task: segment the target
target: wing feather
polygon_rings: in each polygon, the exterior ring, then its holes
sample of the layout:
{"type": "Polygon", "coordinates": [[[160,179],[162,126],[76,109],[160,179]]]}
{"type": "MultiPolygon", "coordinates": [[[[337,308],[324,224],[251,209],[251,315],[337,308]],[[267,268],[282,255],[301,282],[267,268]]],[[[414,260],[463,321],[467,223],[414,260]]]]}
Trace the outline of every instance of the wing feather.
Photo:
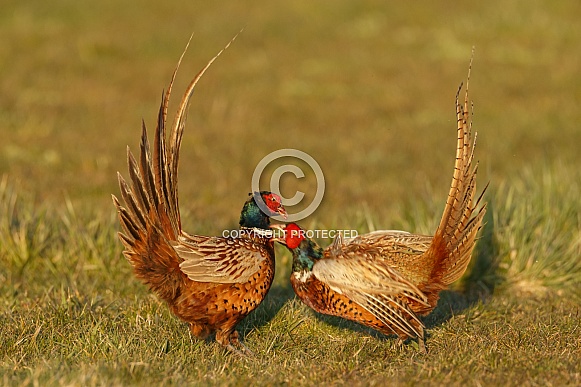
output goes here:
{"type": "Polygon", "coordinates": [[[393,329],[395,327],[398,331],[402,332],[411,337],[418,337],[423,338],[423,324],[416,315],[405,302],[398,298],[393,296],[358,293],[350,295],[351,299],[359,304],[381,321],[387,326],[393,329]],[[414,325],[411,321],[415,321],[414,325]]]}
{"type": "Polygon", "coordinates": [[[425,295],[413,284],[392,268],[386,265],[365,259],[359,259],[331,258],[317,261],[313,267],[313,274],[321,281],[327,284],[330,288],[339,293],[342,293],[351,291],[369,294],[386,295],[396,295],[405,294],[417,301],[424,304],[427,300],[425,295]]]}
{"type": "Polygon", "coordinates": [[[182,260],[180,264],[180,270],[192,280],[199,282],[226,283],[240,283],[247,282],[258,271],[266,256],[262,251],[250,248],[244,244],[239,243],[237,239],[229,239],[211,237],[200,243],[190,243],[181,238],[180,242],[172,242],[172,246],[182,260]]]}
{"type": "Polygon", "coordinates": [[[315,263],[313,267],[313,275],[336,292],[344,295],[364,308],[384,324],[392,329],[397,333],[404,333],[409,336],[416,337],[423,337],[423,325],[411,308],[409,302],[403,301],[407,298],[425,306],[429,306],[426,296],[414,285],[403,277],[395,270],[388,266],[364,259],[338,258],[334,259],[323,259],[315,263]]]}

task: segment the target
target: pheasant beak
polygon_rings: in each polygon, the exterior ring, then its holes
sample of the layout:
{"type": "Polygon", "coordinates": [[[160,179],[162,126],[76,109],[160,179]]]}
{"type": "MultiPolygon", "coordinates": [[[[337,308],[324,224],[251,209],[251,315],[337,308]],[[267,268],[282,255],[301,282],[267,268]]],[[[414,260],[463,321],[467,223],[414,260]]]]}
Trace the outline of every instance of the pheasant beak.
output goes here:
{"type": "Polygon", "coordinates": [[[283,231],[283,233],[287,225],[281,224],[271,224],[270,227],[271,229],[283,231]]]}
{"type": "Polygon", "coordinates": [[[277,208],[276,212],[284,219],[287,219],[288,217],[287,211],[286,210],[283,206],[282,204],[277,208]]]}
{"type": "Polygon", "coordinates": [[[270,227],[274,232],[273,231],[274,236],[272,239],[276,242],[278,242],[286,246],[286,242],[285,231],[286,225],[280,224],[274,224],[270,225],[270,227]]]}

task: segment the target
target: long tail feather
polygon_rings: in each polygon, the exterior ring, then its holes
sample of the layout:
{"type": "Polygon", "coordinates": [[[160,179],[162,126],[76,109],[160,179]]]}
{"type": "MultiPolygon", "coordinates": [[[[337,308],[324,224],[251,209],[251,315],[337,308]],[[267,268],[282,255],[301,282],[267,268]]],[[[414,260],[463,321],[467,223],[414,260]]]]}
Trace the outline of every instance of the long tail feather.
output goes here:
{"type": "Polygon", "coordinates": [[[179,106],[176,114],[169,142],[168,158],[167,163],[168,171],[166,177],[167,190],[169,195],[168,200],[170,204],[169,211],[172,215],[171,219],[177,221],[176,227],[180,227],[178,193],[178,177],[179,150],[181,145],[186,118],[186,114],[190,99],[198,82],[206,71],[213,63],[232,43],[238,35],[235,35],[231,41],[211,59],[201,71],[196,75],[187,88],[179,106]]]}
{"type": "Polygon", "coordinates": [[[167,91],[162,96],[162,101],[159,109],[152,153],[145,124],[143,122],[141,135],[139,163],[128,148],[127,157],[129,177],[128,182],[118,173],[119,185],[123,204],[113,195],[113,201],[118,211],[121,228],[119,236],[125,247],[124,254],[134,267],[136,275],[143,280],[164,299],[174,297],[181,281],[178,258],[169,241],[175,241],[182,234],[177,189],[179,152],[185,123],[185,114],[192,93],[201,76],[232,41],[222,50],[197,74],[188,87],[180,103],[175,123],[170,134],[169,147],[166,142],[167,109],[177,72],[191,40],[191,36],[174,71],[167,91]],[[175,284],[167,287],[168,282],[175,284]]]}
{"type": "Polygon", "coordinates": [[[434,237],[430,252],[437,260],[432,270],[432,278],[437,277],[443,286],[447,286],[459,278],[466,270],[474,247],[477,233],[481,226],[486,209],[486,205],[482,205],[478,210],[480,200],[486,189],[484,189],[478,200],[474,203],[478,165],[472,167],[477,134],[474,134],[474,141],[471,137],[472,126],[469,105],[469,83],[472,64],[471,58],[463,104],[460,103],[461,84],[456,95],[456,108],[458,124],[458,134],[456,158],[453,178],[442,218],[434,237]]]}

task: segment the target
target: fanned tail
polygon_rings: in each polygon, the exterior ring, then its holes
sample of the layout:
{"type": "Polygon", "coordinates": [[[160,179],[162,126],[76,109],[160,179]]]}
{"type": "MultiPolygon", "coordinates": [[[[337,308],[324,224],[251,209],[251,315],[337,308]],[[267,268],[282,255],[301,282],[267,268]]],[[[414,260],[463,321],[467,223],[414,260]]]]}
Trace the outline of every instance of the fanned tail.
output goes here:
{"type": "Polygon", "coordinates": [[[128,147],[127,151],[129,183],[118,172],[118,178],[123,204],[112,194],[113,202],[117,209],[121,226],[119,237],[125,248],[124,255],[133,265],[136,276],[149,285],[153,291],[165,299],[174,297],[178,290],[182,275],[179,268],[179,258],[169,242],[174,241],[182,234],[178,198],[178,166],[180,146],[186,119],[186,111],[197,82],[214,61],[231,43],[233,39],[194,77],[184,94],[175,117],[168,144],[166,140],[167,111],[173,85],[178,69],[191,40],[191,36],[174,71],[167,91],[163,94],[155,131],[152,157],[146,126],[142,123],[139,163],[128,147]]]}
{"type": "Polygon", "coordinates": [[[458,137],[456,158],[453,178],[442,218],[429,250],[431,256],[436,258],[431,277],[445,287],[452,283],[461,277],[468,266],[475,243],[477,232],[481,227],[486,208],[486,203],[477,210],[487,186],[475,202],[476,180],[478,165],[472,166],[476,141],[476,132],[472,141],[471,134],[472,125],[469,107],[469,82],[472,63],[472,58],[469,68],[464,101],[463,106],[460,102],[459,97],[463,85],[459,87],[456,97],[456,106],[458,125],[458,137]]]}

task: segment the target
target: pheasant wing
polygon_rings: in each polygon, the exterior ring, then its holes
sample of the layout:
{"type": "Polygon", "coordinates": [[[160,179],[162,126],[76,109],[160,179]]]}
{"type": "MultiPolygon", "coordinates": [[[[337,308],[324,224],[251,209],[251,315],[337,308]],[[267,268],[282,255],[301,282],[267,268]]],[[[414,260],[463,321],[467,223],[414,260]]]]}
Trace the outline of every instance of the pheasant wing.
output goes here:
{"type": "Polygon", "coordinates": [[[367,259],[363,257],[351,256],[339,256],[341,257],[323,259],[315,263],[313,267],[313,274],[321,281],[325,283],[334,290],[340,293],[354,291],[369,294],[380,295],[403,295],[423,304],[426,299],[425,295],[412,283],[406,279],[394,269],[380,262],[367,259]]]}
{"type": "Polygon", "coordinates": [[[395,258],[396,255],[401,253],[410,254],[421,254],[427,250],[432,240],[431,236],[412,234],[408,232],[396,230],[378,230],[373,232],[357,236],[344,245],[344,250],[349,251],[360,250],[364,251],[377,250],[382,253],[380,254],[389,261],[391,257],[395,258]]]}
{"type": "Polygon", "coordinates": [[[423,255],[429,247],[432,240],[432,236],[417,235],[402,231],[388,230],[379,230],[374,232],[358,236],[342,247],[342,254],[349,254],[357,256],[366,257],[370,260],[391,268],[412,283],[417,285],[425,281],[425,275],[421,269],[424,265],[423,260],[423,255]]]}
{"type": "Polygon", "coordinates": [[[181,237],[179,241],[171,243],[174,249],[183,261],[179,264],[180,269],[189,279],[199,282],[224,283],[241,283],[248,282],[253,275],[258,272],[268,253],[261,250],[263,248],[252,245],[249,241],[230,238],[209,237],[202,241],[197,236],[195,240],[188,238],[181,237]]]}
{"type": "Polygon", "coordinates": [[[405,279],[395,270],[387,266],[375,263],[366,259],[335,258],[319,260],[313,267],[313,274],[316,278],[325,283],[333,290],[344,295],[364,308],[372,314],[385,325],[400,333],[404,333],[409,336],[423,337],[422,323],[411,309],[406,298],[427,306],[427,298],[417,287],[405,279]]]}

